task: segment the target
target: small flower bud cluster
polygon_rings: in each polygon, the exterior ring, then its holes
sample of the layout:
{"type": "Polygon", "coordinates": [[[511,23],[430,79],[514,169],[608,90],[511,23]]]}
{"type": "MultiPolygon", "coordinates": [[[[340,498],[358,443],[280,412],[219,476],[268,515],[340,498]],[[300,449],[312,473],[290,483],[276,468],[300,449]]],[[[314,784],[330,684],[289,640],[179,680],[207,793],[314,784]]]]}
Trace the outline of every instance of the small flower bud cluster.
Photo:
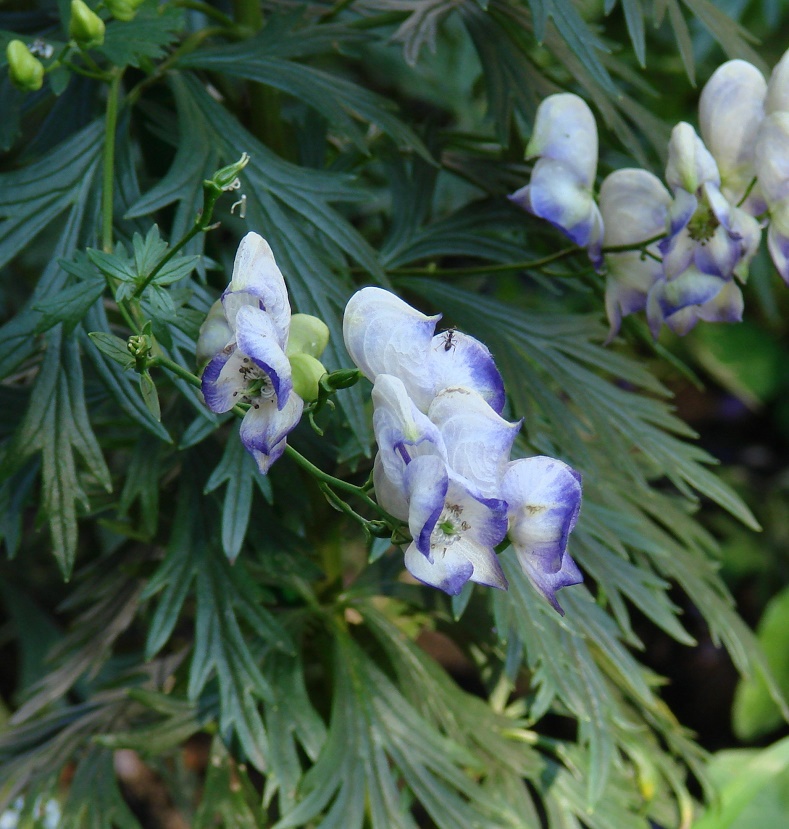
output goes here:
{"type": "Polygon", "coordinates": [[[509,423],[501,416],[505,403],[503,382],[488,349],[476,339],[452,329],[436,334],[435,329],[440,316],[425,316],[388,291],[370,287],[355,293],[346,307],[343,326],[346,349],[363,374],[373,383],[373,426],[379,450],[374,463],[375,498],[390,514],[408,524],[412,539],[405,551],[405,566],[418,580],[456,596],[468,581],[504,589],[508,586],[495,549],[508,535],[523,569],[535,587],[561,612],[555,591],[583,580],[567,549],[568,537],[576,522],[581,500],[580,475],[561,461],[543,456],[510,461],[510,453],[521,423],[509,423]]]}
{"type": "Polygon", "coordinates": [[[665,185],[649,171],[631,168],[614,171],[603,180],[597,201],[593,195],[598,140],[595,120],[586,102],[572,94],[552,95],[540,104],[527,154],[537,158],[529,184],[511,196],[513,202],[554,225],[580,246],[586,247],[596,269],[606,273],[606,310],[611,325],[609,339],[617,334],[623,317],[644,309],[655,339],[664,323],[679,335],[688,332],[699,320],[733,322],[742,318],[743,299],[739,284],[745,282],[769,215],[768,248],[780,275],[789,284],[789,107],[789,51],[773,71],[769,85],[757,68],[743,60],[732,60],[719,67],[702,91],[699,108],[700,137],[688,122],[675,125],[669,143],[665,185]]]}

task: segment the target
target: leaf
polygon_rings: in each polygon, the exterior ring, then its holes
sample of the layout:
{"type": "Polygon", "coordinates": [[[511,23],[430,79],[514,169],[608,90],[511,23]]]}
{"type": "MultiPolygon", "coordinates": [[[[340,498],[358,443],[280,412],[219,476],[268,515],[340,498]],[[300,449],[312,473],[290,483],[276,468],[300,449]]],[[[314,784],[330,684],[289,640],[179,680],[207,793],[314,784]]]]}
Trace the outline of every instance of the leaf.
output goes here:
{"type": "MultiPolygon", "coordinates": [[[[757,672],[751,676],[741,678],[736,689],[732,712],[733,729],[738,738],[745,741],[751,741],[768,733],[783,723],[782,714],[772,695],[769,687],[761,673],[757,672]]],[[[789,588],[785,588],[771,599],[765,608],[757,629],[757,639],[764,652],[767,664],[784,696],[789,698],[789,588]]]]}
{"type": "Polygon", "coordinates": [[[375,124],[401,146],[415,151],[429,160],[431,155],[415,133],[391,112],[392,106],[388,100],[344,79],[315,68],[276,56],[269,56],[255,39],[236,44],[193,52],[178,60],[181,67],[213,70],[259,82],[289,94],[311,105],[338,127],[363,151],[367,151],[367,140],[354,119],[361,119],[375,124]]]}
{"type": "Polygon", "coordinates": [[[94,346],[103,354],[126,369],[133,367],[135,362],[128,349],[127,342],[114,335],[103,332],[91,332],[87,334],[94,346]]]}
{"type": "Polygon", "coordinates": [[[138,11],[134,19],[130,21],[111,20],[107,25],[103,44],[95,50],[104,55],[110,63],[118,67],[129,66],[139,67],[142,59],[155,60],[166,56],[166,47],[175,42],[184,25],[184,12],[180,8],[171,5],[161,6],[149,0],[138,11]]]}
{"type": "Polygon", "coordinates": [[[260,771],[267,767],[268,739],[258,706],[262,700],[273,699],[272,687],[261,672],[259,661],[271,649],[289,650],[293,647],[286,632],[260,603],[259,590],[238,562],[232,570],[225,558],[217,555],[217,550],[209,544],[198,495],[191,480],[181,488],[168,554],[146,588],[145,597],[163,592],[149,631],[146,650],[149,657],[162,647],[171,634],[189,590],[194,588],[196,600],[195,638],[188,687],[188,698],[196,701],[212,678],[218,684],[220,701],[219,729],[224,733],[235,732],[246,755],[260,771]],[[255,636],[254,653],[243,629],[249,629],[255,636]]]}
{"type": "Polygon", "coordinates": [[[260,474],[253,459],[245,449],[234,428],[228,440],[221,460],[210,476],[205,488],[206,493],[212,492],[223,484],[227,485],[223,504],[221,536],[223,550],[231,563],[237,558],[243,544],[249,522],[255,480],[260,474]]]}
{"type": "Polygon", "coordinates": [[[789,766],[789,738],[785,738],[767,748],[757,752],[736,751],[738,762],[736,772],[726,783],[722,790],[719,806],[710,808],[692,824],[695,829],[727,829],[736,825],[743,826],[735,822],[741,813],[766,786],[775,784],[776,778],[785,774],[789,766]]]}
{"type": "Polygon", "coordinates": [[[42,506],[49,523],[54,553],[65,579],[69,578],[75,558],[77,543],[77,501],[87,508],[87,500],[78,478],[74,452],[78,452],[89,471],[107,491],[111,491],[110,474],[89,422],[84,398],[83,377],[76,342],[53,329],[48,336],[48,346],[32,393],[29,407],[3,465],[20,464],[34,452],[40,451],[43,495],[42,506]]]}
{"type": "Polygon", "coordinates": [[[70,333],[82,319],[88,310],[99,298],[103,293],[106,286],[104,280],[96,279],[95,281],[78,283],[60,292],[56,298],[38,304],[34,307],[42,316],[36,328],[37,332],[41,333],[62,322],[66,333],[70,333]]]}
{"type": "MultiPolygon", "coordinates": [[[[69,208],[73,208],[71,222],[80,222],[98,168],[103,141],[103,121],[96,121],[58,146],[57,150],[46,154],[39,160],[17,170],[0,174],[0,268],[7,263],[45,228],[51,226],[60,215],[69,208]]],[[[71,251],[61,251],[59,255],[68,256],[71,251]]],[[[36,298],[42,298],[38,292],[36,298]]]]}
{"type": "Polygon", "coordinates": [[[305,775],[298,804],[275,825],[274,829],[299,827],[313,821],[319,829],[362,829],[368,809],[371,829],[415,829],[416,823],[402,804],[392,767],[439,828],[480,825],[492,827],[514,826],[462,768],[478,768],[475,759],[466,749],[442,735],[407,702],[398,689],[346,634],[338,633],[334,642],[332,709],[328,736],[316,763],[305,775]]]}
{"type": "Polygon", "coordinates": [[[149,372],[141,372],[139,378],[141,395],[146,406],[152,417],[157,421],[161,421],[161,410],[156,385],[151,377],[149,372]]]}

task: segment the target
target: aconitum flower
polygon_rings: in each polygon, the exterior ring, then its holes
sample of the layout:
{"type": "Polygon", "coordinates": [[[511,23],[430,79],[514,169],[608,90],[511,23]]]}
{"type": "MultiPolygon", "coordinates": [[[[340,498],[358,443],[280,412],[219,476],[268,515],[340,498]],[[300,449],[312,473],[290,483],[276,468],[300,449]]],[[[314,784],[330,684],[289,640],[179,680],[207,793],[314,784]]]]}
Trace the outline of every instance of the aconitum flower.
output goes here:
{"type": "Polygon", "coordinates": [[[585,101],[574,94],[564,93],[548,96],[538,107],[532,137],[526,149],[526,156],[537,158],[528,184],[510,196],[511,201],[534,215],[544,219],[563,232],[577,245],[586,248],[594,266],[598,269],[602,266],[601,248],[603,235],[603,220],[593,195],[598,153],[598,137],[594,116],[585,101]]]}
{"type": "Polygon", "coordinates": [[[535,587],[544,595],[557,611],[562,612],[555,595],[558,589],[582,582],[582,575],[567,551],[568,538],[577,521],[581,500],[581,476],[564,462],[549,457],[538,456],[511,462],[502,480],[502,495],[508,505],[509,525],[509,536],[521,566],[535,587]]]}
{"type": "MultiPolygon", "coordinates": [[[[665,233],[668,225],[668,212],[672,197],[657,177],[643,169],[623,169],[611,173],[602,183],[599,200],[601,213],[605,224],[604,247],[632,246],[665,233]]],[[[646,309],[648,292],[663,276],[662,261],[659,256],[658,242],[654,242],[646,248],[647,256],[639,250],[605,254],[606,282],[605,305],[610,324],[609,341],[618,333],[622,317],[646,309]]]]}
{"type": "MultiPolygon", "coordinates": [[[[202,376],[202,391],[207,407],[217,413],[229,411],[237,403],[250,404],[240,426],[240,437],[244,446],[254,457],[261,472],[265,474],[285,450],[287,436],[298,423],[303,409],[303,401],[293,390],[290,363],[286,354],[291,312],[284,280],[267,242],[256,233],[248,233],[242,240],[236,256],[231,280],[221,299],[222,307],[230,339],[208,362],[202,376]]],[[[215,335],[223,323],[216,313],[204,333],[204,341],[215,335]]]]}
{"type": "Polygon", "coordinates": [[[354,294],[346,306],[343,323],[345,345],[353,361],[372,383],[379,374],[389,374],[397,377],[403,382],[410,397],[421,411],[426,412],[436,394],[448,386],[460,386],[478,391],[497,413],[501,413],[505,403],[503,382],[488,349],[473,337],[454,331],[435,334],[435,328],[442,315],[426,316],[390,292],[376,287],[367,287],[354,294]]]}
{"type": "Polygon", "coordinates": [[[768,247],[774,263],[784,281],[789,285],[789,162],[786,157],[789,146],[789,50],[773,69],[767,90],[765,105],[766,116],[761,125],[755,147],[756,167],[759,183],[769,210],[768,247]]]}
{"type": "Polygon", "coordinates": [[[766,82],[761,72],[751,64],[743,60],[731,60],[721,65],[713,74],[702,91],[699,103],[699,116],[701,137],[714,158],[720,175],[722,193],[730,204],[741,206],[752,215],[763,213],[764,203],[759,194],[759,188],[751,186],[756,175],[754,152],[757,135],[765,113],[766,82]],[[747,201],[740,205],[747,192],[747,201]]]}
{"type": "MultiPolygon", "coordinates": [[[[553,480],[557,473],[551,467],[544,485],[553,502],[530,480],[517,471],[523,462],[509,463],[513,443],[521,425],[503,420],[504,388],[488,348],[473,338],[456,331],[434,333],[439,316],[427,317],[385,290],[366,287],[349,301],[344,320],[345,343],[356,364],[373,383],[373,426],[378,447],[373,476],[376,499],[393,516],[408,524],[413,540],[405,551],[405,566],[420,581],[456,596],[468,581],[504,589],[508,586],[494,549],[505,539],[508,529],[526,574],[556,608],[555,590],[580,580],[580,574],[566,551],[568,537],[577,516],[580,500],[580,477],[570,470],[574,485],[565,487],[565,505],[553,480]],[[549,512],[529,525],[528,515],[549,512]],[[559,521],[563,530],[554,538],[549,536],[559,521]],[[504,494],[504,481],[509,480],[509,501],[504,494]],[[530,533],[541,542],[530,546],[530,533]],[[571,516],[572,520],[557,519],[559,513],[571,516]]],[[[571,469],[559,461],[553,462],[564,471],[571,469]]]]}
{"type": "Polygon", "coordinates": [[[684,334],[700,319],[711,321],[740,321],[742,310],[741,291],[732,281],[734,275],[745,278],[748,266],[758,248],[761,232],[757,221],[743,210],[729,203],[720,191],[720,175],[714,158],[690,125],[682,121],[672,130],[666,179],[674,194],[674,200],[669,210],[670,222],[669,236],[659,244],[663,257],[663,279],[650,290],[647,306],[648,319],[655,337],[663,321],[677,333],[684,334]]]}
{"type": "Polygon", "coordinates": [[[410,573],[424,583],[437,587],[452,595],[457,595],[468,580],[506,590],[507,582],[493,548],[505,538],[507,530],[506,504],[501,499],[484,499],[474,494],[461,478],[456,477],[438,456],[424,456],[415,459],[406,466],[404,477],[409,508],[408,523],[413,540],[405,552],[405,564],[410,573]]]}

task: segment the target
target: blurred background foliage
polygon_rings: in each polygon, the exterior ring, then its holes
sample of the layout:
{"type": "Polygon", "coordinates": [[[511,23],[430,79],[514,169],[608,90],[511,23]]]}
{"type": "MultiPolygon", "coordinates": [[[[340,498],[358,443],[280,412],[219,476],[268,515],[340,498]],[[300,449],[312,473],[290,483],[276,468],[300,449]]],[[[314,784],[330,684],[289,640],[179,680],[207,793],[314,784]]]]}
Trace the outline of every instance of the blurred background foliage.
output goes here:
{"type": "MultiPolygon", "coordinates": [[[[90,347],[87,331],[126,333],[111,299],[73,289],[98,277],[80,251],[98,245],[107,84],[58,68],[40,92],[20,94],[1,69],[0,288],[0,433],[3,443],[0,525],[7,555],[1,566],[0,801],[21,813],[20,826],[158,826],[179,815],[194,827],[398,826],[665,827],[696,825],[705,829],[780,825],[789,810],[789,750],[776,687],[789,696],[789,568],[787,562],[789,403],[789,297],[764,254],[752,266],[742,325],[700,325],[683,340],[665,333],[655,348],[636,322],[605,350],[600,291],[581,256],[540,271],[511,265],[554,253],[564,240],[504,200],[529,174],[523,157],[536,105],[549,93],[566,88],[589,99],[601,124],[601,174],[636,162],[660,174],[671,125],[695,118],[699,87],[725,58],[745,57],[767,73],[788,46],[789,9],[778,0],[623,0],[619,3],[560,0],[366,0],[315,3],[203,3],[146,1],[132,22],[111,21],[93,58],[101,68],[125,67],[115,162],[115,242],[142,244],[155,220],[171,245],[187,231],[199,206],[201,181],[248,150],[246,220],[218,205],[219,229],[191,241],[183,252],[202,256],[193,274],[146,308],[163,349],[190,371],[195,328],[226,280],[239,234],[252,227],[271,241],[298,310],[323,316],[333,329],[332,369],[347,364],[339,331],[340,311],[354,284],[388,284],[489,343],[507,379],[513,417],[526,417],[524,452],[555,452],[583,470],[588,496],[573,553],[589,575],[589,587],[567,592],[565,620],[553,616],[504,556],[512,586],[508,597],[472,595],[453,603],[399,579],[402,561],[379,542],[369,550],[287,463],[262,480],[232,437],[235,427],[208,414],[186,384],[160,378],[161,423],[146,408],[131,377],[90,347]],[[770,686],[747,630],[730,607],[716,565],[746,622],[756,628],[776,685],[770,686]],[[714,480],[697,445],[721,460],[714,480]],[[77,305],[62,309],[64,289],[77,305]],[[61,817],[42,813],[54,801],[61,817]]],[[[371,437],[364,395],[348,392],[324,442],[303,427],[294,438],[316,463],[364,479],[371,437]]],[[[43,37],[58,50],[67,40],[68,3],[3,3],[0,39],[43,37]]]]}

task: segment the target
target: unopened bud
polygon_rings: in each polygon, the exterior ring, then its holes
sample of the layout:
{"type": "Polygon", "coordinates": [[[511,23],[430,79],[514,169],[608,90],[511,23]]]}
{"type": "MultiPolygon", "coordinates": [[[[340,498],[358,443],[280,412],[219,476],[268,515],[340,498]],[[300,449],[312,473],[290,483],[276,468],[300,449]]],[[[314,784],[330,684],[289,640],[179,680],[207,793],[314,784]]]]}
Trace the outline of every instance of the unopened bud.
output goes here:
{"type": "Polygon", "coordinates": [[[204,182],[204,186],[212,186],[222,191],[234,190],[240,188],[240,183],[238,180],[238,175],[249,163],[250,157],[245,151],[239,160],[216,171],[210,180],[204,182]]]}
{"type": "Polygon", "coordinates": [[[315,358],[319,358],[328,344],[330,333],[327,325],[320,319],[310,315],[297,313],[293,315],[291,319],[287,348],[288,356],[301,353],[309,355],[315,358]]]}
{"type": "Polygon", "coordinates": [[[341,369],[328,374],[323,383],[331,389],[337,389],[348,388],[356,384],[362,377],[362,372],[357,369],[341,369]]]}
{"type": "Polygon", "coordinates": [[[132,20],[136,15],[139,8],[145,0],[105,0],[105,6],[114,18],[120,21],[127,22],[132,20]]]}
{"type": "Polygon", "coordinates": [[[219,353],[232,339],[233,335],[226,318],[221,300],[217,300],[211,307],[199,330],[196,349],[196,356],[198,365],[205,363],[219,353]]]}
{"type": "Polygon", "coordinates": [[[71,17],[69,27],[69,36],[83,49],[87,49],[101,45],[104,41],[105,25],[101,18],[87,6],[83,0],[71,0],[71,17]]]}
{"type": "Polygon", "coordinates": [[[38,91],[42,86],[44,74],[43,64],[35,57],[21,40],[16,39],[9,42],[7,46],[6,53],[9,69],[10,81],[20,90],[26,92],[38,91]]]}
{"type": "Polygon", "coordinates": [[[326,372],[324,366],[315,358],[308,354],[300,353],[289,356],[292,374],[293,390],[306,402],[312,402],[318,398],[320,389],[319,382],[326,372]]]}

